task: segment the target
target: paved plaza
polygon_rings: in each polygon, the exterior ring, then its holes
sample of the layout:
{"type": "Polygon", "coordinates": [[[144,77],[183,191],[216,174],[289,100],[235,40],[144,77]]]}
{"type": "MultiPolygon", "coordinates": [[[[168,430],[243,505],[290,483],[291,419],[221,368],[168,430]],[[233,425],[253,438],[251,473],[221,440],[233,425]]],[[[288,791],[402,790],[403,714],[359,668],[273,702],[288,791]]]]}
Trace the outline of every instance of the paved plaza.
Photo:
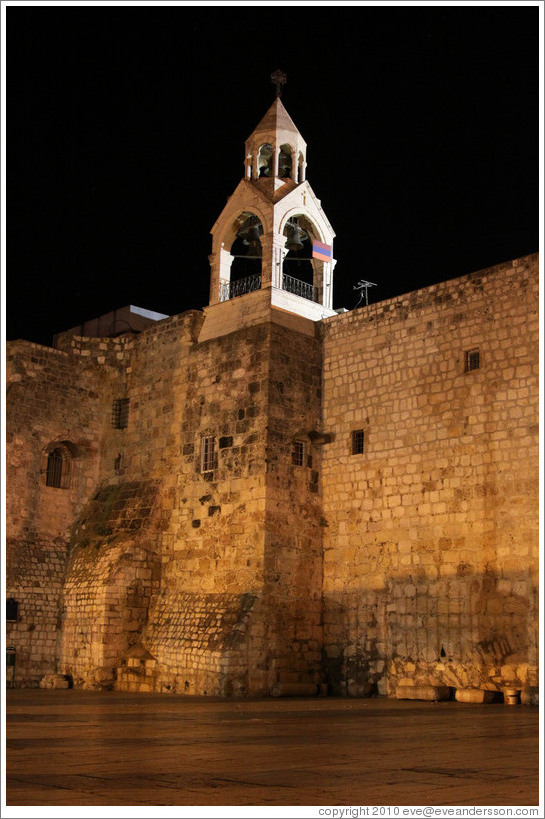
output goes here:
{"type": "Polygon", "coordinates": [[[74,690],[8,690],[7,695],[7,806],[167,806],[198,805],[203,806],[464,805],[538,805],[538,712],[536,707],[415,702],[381,699],[348,699],[326,698],[232,700],[148,694],[102,693],[74,690]]]}

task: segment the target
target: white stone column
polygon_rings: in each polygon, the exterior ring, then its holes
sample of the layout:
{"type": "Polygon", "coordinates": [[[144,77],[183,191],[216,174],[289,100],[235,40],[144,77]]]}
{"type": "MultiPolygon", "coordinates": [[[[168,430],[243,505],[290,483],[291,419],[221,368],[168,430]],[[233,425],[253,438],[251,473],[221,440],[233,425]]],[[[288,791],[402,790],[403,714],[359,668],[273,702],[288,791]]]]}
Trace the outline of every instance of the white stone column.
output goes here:
{"type": "Polygon", "coordinates": [[[224,296],[228,291],[231,275],[231,268],[234,258],[228,251],[221,247],[218,254],[213,252],[208,258],[211,266],[210,289],[210,297],[209,304],[215,304],[228,299],[224,296]]]}
{"type": "Polygon", "coordinates": [[[327,287],[324,286],[324,299],[323,303],[324,307],[329,309],[333,309],[333,282],[334,278],[333,274],[335,266],[336,266],[337,260],[332,258],[330,262],[327,263],[328,272],[327,277],[327,287]]]}
{"type": "Polygon", "coordinates": [[[282,288],[282,268],[283,260],[287,252],[285,248],[286,237],[278,234],[269,233],[260,237],[262,249],[262,288],[269,286],[273,286],[278,288],[282,288]]]}
{"type": "Polygon", "coordinates": [[[311,262],[313,269],[313,284],[315,291],[316,299],[317,303],[323,304],[325,288],[325,270],[326,264],[321,260],[312,258],[311,262]]]}

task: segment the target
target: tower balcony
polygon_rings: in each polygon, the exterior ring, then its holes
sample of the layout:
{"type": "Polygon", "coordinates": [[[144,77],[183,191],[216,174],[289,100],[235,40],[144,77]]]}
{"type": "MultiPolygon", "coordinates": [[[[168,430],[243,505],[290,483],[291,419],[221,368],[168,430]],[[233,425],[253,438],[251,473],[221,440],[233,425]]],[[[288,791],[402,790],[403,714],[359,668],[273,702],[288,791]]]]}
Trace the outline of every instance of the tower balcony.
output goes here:
{"type": "MultiPolygon", "coordinates": [[[[237,297],[261,289],[261,274],[255,274],[235,281],[231,281],[224,279],[220,279],[219,296],[219,301],[224,302],[237,297]]],[[[316,293],[316,289],[313,285],[290,276],[282,274],[282,288],[283,290],[313,302],[317,302],[316,293]]]]}

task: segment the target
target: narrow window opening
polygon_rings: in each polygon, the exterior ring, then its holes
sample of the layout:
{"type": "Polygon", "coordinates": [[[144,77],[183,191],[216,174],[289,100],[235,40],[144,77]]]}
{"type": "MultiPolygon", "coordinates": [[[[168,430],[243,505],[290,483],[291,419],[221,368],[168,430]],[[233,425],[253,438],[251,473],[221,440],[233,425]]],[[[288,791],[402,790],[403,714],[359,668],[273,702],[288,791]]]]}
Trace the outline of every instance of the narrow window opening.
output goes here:
{"type": "Polygon", "coordinates": [[[293,442],[292,455],[292,464],[296,466],[303,466],[304,462],[305,446],[303,441],[297,440],[293,442]]]}
{"type": "Polygon", "coordinates": [[[116,429],[125,429],[128,425],[129,407],[130,399],[126,398],[119,399],[114,399],[112,406],[112,427],[116,429]]]}
{"type": "Polygon", "coordinates": [[[352,431],[352,455],[361,454],[364,452],[364,429],[352,431]]]}
{"type": "Polygon", "coordinates": [[[118,475],[123,473],[124,459],[122,453],[118,453],[114,461],[114,472],[118,475]]]}
{"type": "Polygon", "coordinates": [[[469,372],[480,368],[480,353],[479,349],[474,349],[465,352],[465,372],[469,372]]]}
{"type": "Polygon", "coordinates": [[[215,436],[203,436],[201,439],[201,473],[207,473],[212,472],[214,468],[215,452],[215,436]]]}
{"type": "Polygon", "coordinates": [[[60,448],[56,448],[48,454],[46,474],[46,485],[55,488],[63,488],[63,471],[64,462],[63,453],[60,448]]]}

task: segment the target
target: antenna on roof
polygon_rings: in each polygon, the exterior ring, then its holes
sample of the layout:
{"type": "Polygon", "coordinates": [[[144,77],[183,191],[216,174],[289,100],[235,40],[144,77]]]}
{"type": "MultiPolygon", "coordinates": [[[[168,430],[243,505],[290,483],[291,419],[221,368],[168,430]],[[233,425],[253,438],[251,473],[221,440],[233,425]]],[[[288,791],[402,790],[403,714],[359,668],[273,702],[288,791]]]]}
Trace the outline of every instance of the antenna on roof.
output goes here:
{"type": "Polygon", "coordinates": [[[368,306],[368,291],[369,287],[373,286],[377,286],[376,283],[364,280],[360,280],[357,285],[353,286],[353,290],[360,290],[360,298],[354,309],[355,309],[359,306],[365,296],[365,305],[368,306]]]}

